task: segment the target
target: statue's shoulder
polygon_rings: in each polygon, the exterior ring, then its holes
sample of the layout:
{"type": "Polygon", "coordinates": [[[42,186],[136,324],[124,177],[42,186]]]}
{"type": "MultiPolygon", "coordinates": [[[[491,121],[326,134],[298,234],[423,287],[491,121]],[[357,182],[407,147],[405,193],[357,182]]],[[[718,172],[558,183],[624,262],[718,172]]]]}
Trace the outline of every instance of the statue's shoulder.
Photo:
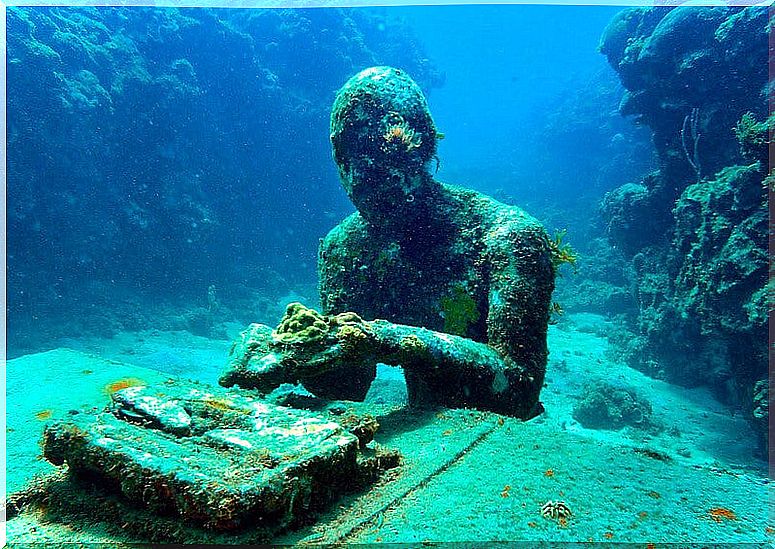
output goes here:
{"type": "Polygon", "coordinates": [[[329,231],[329,233],[321,240],[321,249],[331,251],[344,246],[351,246],[365,242],[368,238],[367,224],[359,213],[355,212],[347,217],[329,231]]]}
{"type": "Polygon", "coordinates": [[[503,203],[488,195],[472,189],[444,183],[445,190],[460,203],[465,217],[497,230],[501,234],[510,234],[543,230],[541,223],[535,218],[518,206],[503,203]]]}
{"type": "Polygon", "coordinates": [[[528,232],[543,232],[543,226],[537,219],[518,206],[505,204],[493,200],[497,205],[494,209],[494,223],[498,225],[504,225],[508,227],[511,232],[521,233],[528,232]]]}

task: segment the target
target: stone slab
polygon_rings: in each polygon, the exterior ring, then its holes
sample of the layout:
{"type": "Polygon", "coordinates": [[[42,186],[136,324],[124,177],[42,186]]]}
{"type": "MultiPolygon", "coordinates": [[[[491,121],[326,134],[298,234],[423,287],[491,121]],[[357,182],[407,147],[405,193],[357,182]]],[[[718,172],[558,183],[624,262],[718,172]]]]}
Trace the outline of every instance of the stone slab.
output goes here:
{"type": "Polygon", "coordinates": [[[126,388],[113,394],[111,407],[96,413],[83,413],[48,427],[44,434],[44,456],[53,464],[67,463],[76,474],[98,477],[132,502],[155,514],[177,516],[189,523],[218,531],[229,531],[245,526],[287,526],[320,508],[342,493],[355,488],[359,481],[358,438],[340,425],[314,413],[277,406],[246,395],[214,387],[171,380],[162,384],[126,388]]]}

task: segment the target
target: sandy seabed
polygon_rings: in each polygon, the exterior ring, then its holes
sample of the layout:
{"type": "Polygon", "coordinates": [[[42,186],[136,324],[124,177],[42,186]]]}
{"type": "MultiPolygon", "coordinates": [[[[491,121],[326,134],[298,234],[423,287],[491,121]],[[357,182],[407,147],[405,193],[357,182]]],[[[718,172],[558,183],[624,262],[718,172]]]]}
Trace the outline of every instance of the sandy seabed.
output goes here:
{"type": "MultiPolygon", "coordinates": [[[[596,315],[578,314],[549,329],[550,363],[542,397],[547,413],[528,422],[470,410],[409,410],[403,405],[405,390],[399,369],[383,367],[365,403],[351,404],[355,410],[376,413],[382,426],[375,440],[385,446],[401,449],[405,459],[400,469],[365,493],[343,498],[314,524],[271,538],[274,543],[399,543],[545,541],[557,542],[712,543],[745,543],[769,547],[775,527],[769,504],[771,489],[765,463],[754,459],[755,437],[743,419],[733,415],[704,389],[684,389],[650,378],[609,358],[606,320],[596,315]],[[573,419],[572,410],[586,382],[595,379],[627,383],[651,402],[657,430],[643,431],[629,427],[617,432],[586,429],[573,419]],[[563,501],[572,514],[564,520],[542,517],[541,507],[549,501],[563,501]]],[[[155,384],[175,375],[214,384],[231,342],[201,338],[182,332],[123,333],[114,339],[77,342],[78,350],[62,348],[10,360],[7,364],[7,484],[9,494],[33,490],[64,475],[40,457],[40,437],[45,425],[75,412],[105,406],[111,385],[126,379],[155,384]]],[[[127,528],[127,517],[102,516],[96,502],[92,514],[51,496],[46,503],[23,506],[6,523],[9,545],[68,543],[135,543],[149,540],[142,528],[127,528]]],[[[182,528],[170,534],[170,541],[243,543],[263,540],[247,531],[228,536],[182,528]]],[[[62,499],[72,492],[57,490],[50,492],[62,499]]],[[[82,507],[86,498],[75,494],[72,498],[82,507]]]]}

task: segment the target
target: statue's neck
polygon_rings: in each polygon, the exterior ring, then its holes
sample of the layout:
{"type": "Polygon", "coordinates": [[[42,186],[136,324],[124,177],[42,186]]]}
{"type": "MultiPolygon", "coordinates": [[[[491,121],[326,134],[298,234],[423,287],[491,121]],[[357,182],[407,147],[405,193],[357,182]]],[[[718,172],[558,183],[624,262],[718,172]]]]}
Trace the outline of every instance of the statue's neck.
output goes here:
{"type": "Polygon", "coordinates": [[[454,228],[453,205],[448,193],[442,184],[428,176],[406,199],[397,204],[387,201],[383,204],[372,204],[368,210],[359,209],[363,218],[369,223],[374,231],[404,243],[411,243],[413,247],[429,244],[437,245],[448,240],[454,228]]]}

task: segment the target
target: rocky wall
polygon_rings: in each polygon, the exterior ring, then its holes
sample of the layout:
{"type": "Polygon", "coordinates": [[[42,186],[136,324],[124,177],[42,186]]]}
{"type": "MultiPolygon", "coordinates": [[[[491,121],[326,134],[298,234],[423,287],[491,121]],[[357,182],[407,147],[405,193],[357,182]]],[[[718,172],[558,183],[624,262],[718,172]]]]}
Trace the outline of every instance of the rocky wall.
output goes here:
{"type": "Polygon", "coordinates": [[[643,336],[629,350],[631,363],[650,374],[689,386],[707,385],[730,406],[745,413],[766,440],[766,409],[767,347],[768,224],[767,219],[768,145],[772,128],[768,121],[768,12],[765,8],[684,7],[676,8],[631,8],[618,13],[605,31],[600,48],[627,88],[619,110],[651,128],[660,167],[640,181],[625,184],[607,195],[600,206],[610,241],[626,254],[635,273],[633,283],[639,311],[633,327],[643,336]]]}

